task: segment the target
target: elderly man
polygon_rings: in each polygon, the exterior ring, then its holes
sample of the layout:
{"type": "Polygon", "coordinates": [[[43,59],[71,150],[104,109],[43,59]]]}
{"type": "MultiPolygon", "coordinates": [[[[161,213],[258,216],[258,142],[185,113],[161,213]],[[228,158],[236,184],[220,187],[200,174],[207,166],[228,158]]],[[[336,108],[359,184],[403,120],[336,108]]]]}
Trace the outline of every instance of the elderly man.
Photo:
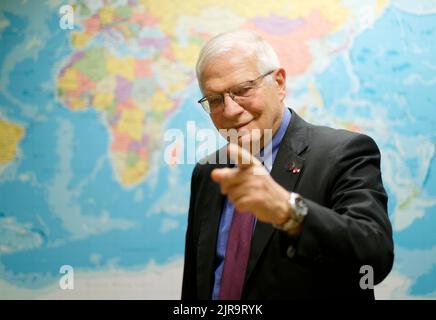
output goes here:
{"type": "Polygon", "coordinates": [[[309,124],[284,105],[286,93],[286,71],[281,67],[275,52],[269,44],[251,31],[235,31],[215,36],[203,48],[198,59],[196,73],[203,96],[199,101],[219,131],[236,130],[237,139],[195,166],[192,176],[190,204],[186,240],[182,299],[259,299],[344,298],[374,299],[373,285],[382,281],[391,270],[393,261],[393,246],[391,226],[387,214],[387,196],[383,187],[380,169],[380,153],[374,141],[366,135],[309,124]],[[241,147],[248,142],[259,145],[261,153],[253,154],[241,147]],[[228,157],[227,163],[220,163],[223,154],[228,157]]]}

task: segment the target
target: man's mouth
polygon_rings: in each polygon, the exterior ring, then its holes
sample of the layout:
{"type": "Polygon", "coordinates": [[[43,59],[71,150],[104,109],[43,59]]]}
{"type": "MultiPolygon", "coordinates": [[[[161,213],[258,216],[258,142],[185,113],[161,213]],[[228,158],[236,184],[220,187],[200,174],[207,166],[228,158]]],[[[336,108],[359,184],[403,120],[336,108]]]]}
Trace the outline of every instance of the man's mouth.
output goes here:
{"type": "Polygon", "coordinates": [[[239,125],[234,126],[234,130],[235,129],[238,131],[249,124],[251,121],[247,122],[246,122],[239,125]]]}

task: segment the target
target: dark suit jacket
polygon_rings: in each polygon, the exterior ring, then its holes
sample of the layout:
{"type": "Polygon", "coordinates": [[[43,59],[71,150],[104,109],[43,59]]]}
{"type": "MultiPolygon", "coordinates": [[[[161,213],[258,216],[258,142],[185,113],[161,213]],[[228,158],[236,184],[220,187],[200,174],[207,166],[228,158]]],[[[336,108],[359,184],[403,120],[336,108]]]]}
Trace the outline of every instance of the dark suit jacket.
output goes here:
{"type": "MultiPolygon", "coordinates": [[[[391,270],[393,262],[393,250],[392,231],[387,212],[387,196],[382,183],[380,168],[380,152],[374,141],[366,135],[309,124],[302,119],[293,111],[292,118],[278,151],[271,173],[273,179],[286,189],[301,194],[306,200],[309,210],[300,236],[291,237],[268,224],[257,221],[253,236],[250,256],[246,273],[242,299],[293,299],[310,298],[329,299],[338,297],[374,299],[373,289],[362,289],[359,283],[369,284],[370,272],[359,269],[366,264],[373,268],[374,284],[381,282],[391,270]],[[290,169],[292,163],[301,170],[294,174],[290,169]]],[[[218,185],[210,179],[210,173],[214,168],[226,166],[208,163],[196,165],[192,175],[190,204],[186,239],[182,299],[211,299],[216,263],[216,244],[224,198],[218,185]]],[[[219,152],[225,152],[225,148],[208,158],[209,163],[217,160],[219,152]]]]}

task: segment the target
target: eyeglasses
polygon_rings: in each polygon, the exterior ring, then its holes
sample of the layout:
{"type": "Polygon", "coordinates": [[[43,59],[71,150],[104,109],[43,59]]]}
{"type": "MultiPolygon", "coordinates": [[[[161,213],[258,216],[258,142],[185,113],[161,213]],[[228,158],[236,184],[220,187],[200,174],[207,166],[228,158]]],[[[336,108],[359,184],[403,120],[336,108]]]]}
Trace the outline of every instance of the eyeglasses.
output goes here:
{"type": "Polygon", "coordinates": [[[224,97],[226,93],[229,95],[232,100],[239,104],[243,104],[247,99],[255,93],[255,89],[259,87],[261,80],[272,73],[276,70],[272,70],[261,75],[257,78],[253,80],[246,81],[237,85],[222,93],[218,93],[205,96],[198,101],[206,112],[210,114],[214,114],[224,109],[224,97]]]}

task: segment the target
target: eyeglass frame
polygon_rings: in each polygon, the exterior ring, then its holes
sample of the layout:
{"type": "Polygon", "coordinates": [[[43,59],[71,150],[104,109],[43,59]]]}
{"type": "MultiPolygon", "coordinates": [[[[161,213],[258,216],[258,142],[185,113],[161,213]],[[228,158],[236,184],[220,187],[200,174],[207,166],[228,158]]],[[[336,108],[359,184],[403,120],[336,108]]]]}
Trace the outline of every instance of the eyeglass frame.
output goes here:
{"type": "Polygon", "coordinates": [[[267,72],[252,80],[245,81],[235,85],[231,88],[225,91],[224,92],[211,94],[203,97],[199,100],[197,101],[208,114],[213,114],[215,113],[210,110],[210,105],[206,106],[202,103],[207,102],[208,104],[208,98],[215,96],[219,96],[221,97],[221,101],[220,106],[224,104],[225,98],[225,94],[227,93],[233,101],[237,102],[235,101],[235,97],[241,97],[246,98],[250,96],[243,97],[245,96],[239,96],[236,94],[232,93],[232,88],[236,88],[240,87],[245,84],[251,83],[255,86],[249,89],[256,89],[260,86],[255,85],[259,80],[261,80],[275,72],[278,69],[274,69],[267,72]]]}

